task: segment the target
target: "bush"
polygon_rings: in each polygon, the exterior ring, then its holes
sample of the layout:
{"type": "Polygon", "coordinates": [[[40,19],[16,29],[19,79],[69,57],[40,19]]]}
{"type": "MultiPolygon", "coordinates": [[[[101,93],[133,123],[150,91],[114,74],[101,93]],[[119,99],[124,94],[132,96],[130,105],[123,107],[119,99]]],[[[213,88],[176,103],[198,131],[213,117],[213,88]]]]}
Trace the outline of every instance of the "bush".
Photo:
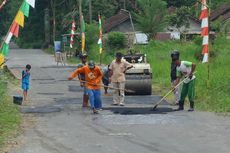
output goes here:
{"type": "Polygon", "coordinates": [[[86,33],[85,31],[86,35],[85,33],[86,37],[86,44],[89,45],[96,43],[97,43],[97,42],[99,38],[99,30],[97,25],[93,24],[86,24],[86,33]]]}
{"type": "Polygon", "coordinates": [[[116,49],[124,48],[126,43],[126,39],[124,34],[120,32],[113,32],[109,33],[107,42],[109,47],[112,48],[118,48],[116,49]]]}

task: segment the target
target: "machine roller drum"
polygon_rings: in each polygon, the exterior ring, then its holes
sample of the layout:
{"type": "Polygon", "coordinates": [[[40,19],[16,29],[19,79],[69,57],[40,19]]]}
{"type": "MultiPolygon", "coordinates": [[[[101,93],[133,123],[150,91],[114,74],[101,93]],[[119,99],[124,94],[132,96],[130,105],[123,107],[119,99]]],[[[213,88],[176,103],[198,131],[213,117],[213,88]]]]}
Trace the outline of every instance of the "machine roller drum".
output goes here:
{"type": "Polygon", "coordinates": [[[129,95],[151,95],[152,93],[152,83],[151,76],[149,75],[126,75],[126,80],[125,87],[126,89],[136,91],[133,93],[129,93],[127,92],[124,94],[129,95]]]}

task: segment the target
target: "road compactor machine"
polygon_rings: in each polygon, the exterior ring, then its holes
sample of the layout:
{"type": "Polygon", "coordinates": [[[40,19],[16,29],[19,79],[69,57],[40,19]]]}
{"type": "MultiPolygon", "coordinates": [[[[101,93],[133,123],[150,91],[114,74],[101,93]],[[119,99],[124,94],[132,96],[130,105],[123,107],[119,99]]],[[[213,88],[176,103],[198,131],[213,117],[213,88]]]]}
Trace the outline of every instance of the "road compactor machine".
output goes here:
{"type": "Polygon", "coordinates": [[[126,92],[127,95],[151,95],[152,93],[152,70],[149,63],[147,63],[146,54],[137,53],[133,54],[132,53],[130,54],[124,55],[123,58],[134,66],[135,67],[126,71],[126,80],[125,87],[126,89],[134,91],[135,92],[126,92]]]}

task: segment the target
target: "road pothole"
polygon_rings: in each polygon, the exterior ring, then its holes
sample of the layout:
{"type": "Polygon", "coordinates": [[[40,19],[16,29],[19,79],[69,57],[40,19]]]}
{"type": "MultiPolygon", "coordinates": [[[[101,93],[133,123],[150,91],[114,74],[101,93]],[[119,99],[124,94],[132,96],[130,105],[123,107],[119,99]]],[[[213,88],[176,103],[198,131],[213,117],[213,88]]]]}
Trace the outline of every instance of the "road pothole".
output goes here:
{"type": "Polygon", "coordinates": [[[129,115],[135,115],[139,114],[137,115],[143,114],[141,115],[150,114],[166,114],[170,112],[171,112],[175,111],[171,108],[158,108],[155,110],[154,111],[152,107],[137,108],[139,107],[116,107],[112,108],[114,107],[110,107],[108,108],[104,108],[105,110],[109,110],[113,112],[114,114],[129,115]]]}
{"type": "Polygon", "coordinates": [[[36,94],[45,95],[64,95],[64,93],[38,93],[36,94]]]}
{"type": "Polygon", "coordinates": [[[44,106],[40,107],[26,107],[21,109],[22,114],[23,113],[27,113],[25,114],[30,113],[40,113],[44,114],[45,113],[49,113],[60,112],[62,109],[59,107],[47,106],[44,106]]]}

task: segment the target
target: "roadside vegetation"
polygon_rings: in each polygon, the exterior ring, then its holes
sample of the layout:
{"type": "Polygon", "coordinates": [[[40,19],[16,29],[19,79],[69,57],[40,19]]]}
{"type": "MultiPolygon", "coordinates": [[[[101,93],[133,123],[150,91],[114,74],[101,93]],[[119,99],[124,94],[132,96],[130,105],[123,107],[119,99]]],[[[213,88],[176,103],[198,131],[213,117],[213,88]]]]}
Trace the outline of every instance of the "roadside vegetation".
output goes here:
{"type": "Polygon", "coordinates": [[[0,111],[0,150],[2,150],[3,146],[4,146],[6,141],[12,139],[10,138],[14,138],[17,134],[18,129],[22,119],[18,108],[17,106],[13,104],[11,99],[8,94],[8,90],[7,85],[10,83],[14,82],[13,78],[10,77],[7,73],[0,69],[0,111]]]}

